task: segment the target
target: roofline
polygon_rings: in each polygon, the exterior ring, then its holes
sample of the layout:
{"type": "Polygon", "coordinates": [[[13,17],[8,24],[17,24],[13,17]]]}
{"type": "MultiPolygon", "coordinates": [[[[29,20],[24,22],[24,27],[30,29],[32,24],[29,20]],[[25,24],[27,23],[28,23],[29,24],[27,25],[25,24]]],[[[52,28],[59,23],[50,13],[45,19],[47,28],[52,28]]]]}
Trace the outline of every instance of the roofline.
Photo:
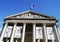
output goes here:
{"type": "Polygon", "coordinates": [[[17,15],[22,14],[28,12],[30,12],[30,10],[22,12],[12,15],[4,17],[6,18],[17,15]]]}
{"type": "Polygon", "coordinates": [[[30,10],[22,12],[12,15],[4,17],[6,18],[11,17],[11,16],[15,16],[21,14],[19,15],[30,12],[35,13],[39,15],[41,15],[51,17],[57,19],[53,16],[49,16],[45,14],[43,14],[30,10]]]}
{"type": "Polygon", "coordinates": [[[51,16],[44,14],[34,11],[30,11],[30,12],[35,13],[39,15],[41,15],[51,17],[56,19],[56,17],[52,16],[51,16]]]}

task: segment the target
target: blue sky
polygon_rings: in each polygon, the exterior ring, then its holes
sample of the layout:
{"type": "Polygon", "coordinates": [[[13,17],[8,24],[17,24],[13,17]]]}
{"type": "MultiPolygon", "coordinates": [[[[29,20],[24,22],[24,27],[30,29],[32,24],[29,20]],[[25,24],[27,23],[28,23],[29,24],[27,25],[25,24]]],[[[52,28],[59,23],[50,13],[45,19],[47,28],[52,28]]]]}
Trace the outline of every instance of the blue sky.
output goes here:
{"type": "Polygon", "coordinates": [[[26,11],[29,10],[30,6],[33,5],[34,5],[34,7],[33,11],[40,12],[38,13],[46,14],[50,16],[55,16],[59,21],[59,26],[60,24],[60,0],[0,0],[0,28],[2,28],[3,21],[5,17],[11,15],[22,12],[22,11],[26,11]]]}

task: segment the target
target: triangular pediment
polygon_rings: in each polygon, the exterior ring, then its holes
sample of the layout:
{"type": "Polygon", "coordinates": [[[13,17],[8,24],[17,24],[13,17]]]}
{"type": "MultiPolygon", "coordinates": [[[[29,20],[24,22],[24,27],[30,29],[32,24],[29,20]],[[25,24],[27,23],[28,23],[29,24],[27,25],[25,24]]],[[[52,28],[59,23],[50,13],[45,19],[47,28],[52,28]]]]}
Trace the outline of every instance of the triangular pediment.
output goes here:
{"type": "Polygon", "coordinates": [[[36,19],[40,18],[39,19],[51,18],[55,18],[50,16],[49,16],[38,13],[31,11],[27,11],[20,13],[10,16],[6,17],[7,18],[29,18],[27,19],[32,18],[38,18],[36,19]]]}

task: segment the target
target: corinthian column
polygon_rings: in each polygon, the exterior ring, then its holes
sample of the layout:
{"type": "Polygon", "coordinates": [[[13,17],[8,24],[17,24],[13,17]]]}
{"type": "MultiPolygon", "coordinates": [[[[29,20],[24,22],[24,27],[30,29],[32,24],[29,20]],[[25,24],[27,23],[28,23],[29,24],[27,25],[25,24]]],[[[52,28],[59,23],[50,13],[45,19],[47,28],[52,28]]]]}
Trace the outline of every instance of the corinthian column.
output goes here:
{"type": "Polygon", "coordinates": [[[23,29],[22,38],[21,42],[24,42],[25,32],[26,24],[24,22],[23,29]]]}
{"type": "Polygon", "coordinates": [[[15,22],[13,30],[11,37],[10,42],[13,42],[14,36],[15,29],[17,24],[15,22]]]}
{"type": "Polygon", "coordinates": [[[55,42],[60,42],[59,34],[58,29],[56,25],[54,25],[54,29],[56,37],[56,39],[57,41],[55,42]]]}
{"type": "Polygon", "coordinates": [[[0,42],[4,42],[2,41],[3,39],[3,37],[8,24],[6,22],[2,32],[0,39],[0,42]]]}
{"type": "Polygon", "coordinates": [[[43,24],[44,36],[44,42],[48,42],[47,37],[47,31],[46,24],[43,24]]]}
{"type": "Polygon", "coordinates": [[[35,35],[36,31],[35,33],[36,30],[36,26],[35,28],[36,24],[33,24],[33,42],[36,42],[36,33],[35,35]]]}

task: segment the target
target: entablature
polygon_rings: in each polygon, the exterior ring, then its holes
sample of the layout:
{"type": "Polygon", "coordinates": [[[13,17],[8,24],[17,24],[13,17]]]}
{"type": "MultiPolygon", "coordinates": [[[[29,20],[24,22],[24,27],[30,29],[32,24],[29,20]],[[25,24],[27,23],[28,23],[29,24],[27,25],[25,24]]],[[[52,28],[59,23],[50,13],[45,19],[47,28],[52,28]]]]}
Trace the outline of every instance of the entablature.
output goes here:
{"type": "Polygon", "coordinates": [[[17,23],[15,22],[20,23],[56,23],[56,20],[7,20],[4,22],[10,22],[17,23]]]}

